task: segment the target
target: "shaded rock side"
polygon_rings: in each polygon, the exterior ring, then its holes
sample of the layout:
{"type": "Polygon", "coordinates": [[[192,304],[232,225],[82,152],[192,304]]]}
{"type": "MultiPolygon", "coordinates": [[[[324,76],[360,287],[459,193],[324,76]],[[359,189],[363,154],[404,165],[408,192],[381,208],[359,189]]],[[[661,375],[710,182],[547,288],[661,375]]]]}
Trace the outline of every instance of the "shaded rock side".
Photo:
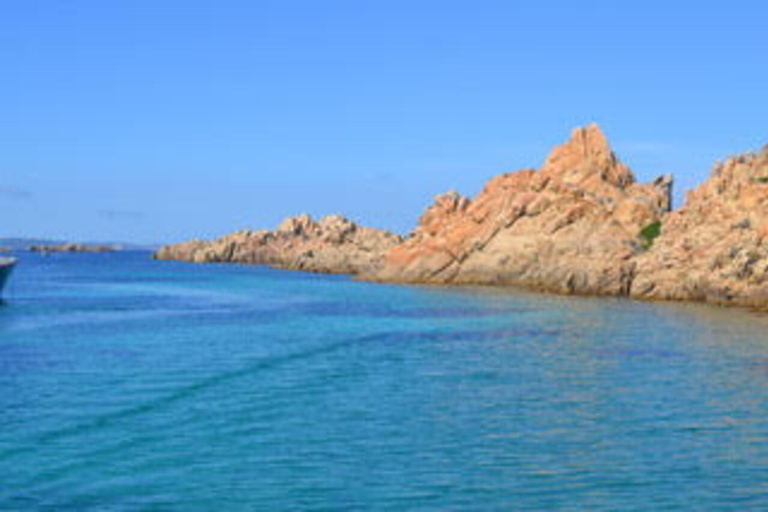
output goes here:
{"type": "Polygon", "coordinates": [[[661,228],[661,233],[651,248],[637,258],[637,277],[631,293],[636,298],[666,300],[691,300],[760,307],[768,307],[768,145],[761,152],[735,157],[715,166],[709,179],[695,190],[689,193],[685,205],[665,218],[661,228]]]}
{"type": "Polygon", "coordinates": [[[275,231],[239,231],[213,241],[196,240],[162,247],[155,254],[155,259],[170,260],[179,260],[198,263],[223,262],[270,265],[274,267],[315,272],[351,274],[374,271],[382,265],[385,252],[403,239],[399,236],[386,231],[360,226],[339,215],[330,215],[316,221],[306,214],[284,220],[275,231]]]}
{"type": "Polygon", "coordinates": [[[642,249],[637,236],[643,227],[659,219],[670,210],[671,176],[646,185],[638,184],[629,168],[618,160],[600,129],[595,124],[574,130],[570,140],[553,151],[539,170],[526,170],[500,175],[490,181],[475,199],[471,200],[453,192],[438,197],[422,216],[416,229],[408,239],[388,252],[383,268],[362,277],[372,280],[429,283],[518,285],[563,293],[617,295],[628,295],[636,272],[633,256],[642,249]]]}

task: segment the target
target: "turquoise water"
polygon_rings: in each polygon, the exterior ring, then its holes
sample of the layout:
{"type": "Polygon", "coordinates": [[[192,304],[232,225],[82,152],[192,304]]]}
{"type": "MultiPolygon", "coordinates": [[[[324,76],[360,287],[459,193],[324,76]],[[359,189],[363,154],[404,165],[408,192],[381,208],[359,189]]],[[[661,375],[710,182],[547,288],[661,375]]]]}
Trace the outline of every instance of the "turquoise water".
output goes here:
{"type": "Polygon", "coordinates": [[[358,283],[342,277],[320,276],[250,267],[153,262],[145,252],[100,255],[25,255],[7,291],[8,304],[0,308],[0,510],[269,510],[284,509],[497,510],[546,509],[639,510],[686,509],[756,510],[768,507],[768,318],[754,313],[701,306],[643,304],[616,300],[576,299],[498,290],[421,288],[358,283]]]}

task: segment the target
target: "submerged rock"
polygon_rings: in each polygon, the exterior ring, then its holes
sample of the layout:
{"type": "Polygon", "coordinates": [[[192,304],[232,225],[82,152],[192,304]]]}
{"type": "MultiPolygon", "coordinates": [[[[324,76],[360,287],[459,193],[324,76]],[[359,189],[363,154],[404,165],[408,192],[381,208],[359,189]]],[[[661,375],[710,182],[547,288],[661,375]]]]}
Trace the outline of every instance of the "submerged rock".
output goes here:
{"type": "Polygon", "coordinates": [[[408,239],[388,252],[383,268],[362,276],[371,280],[429,283],[520,285],[564,293],[628,295],[636,272],[634,256],[641,248],[638,234],[647,225],[662,218],[670,210],[671,178],[662,178],[651,184],[638,184],[629,168],[618,160],[600,129],[595,124],[574,131],[569,141],[554,150],[539,170],[526,170],[500,175],[490,181],[475,199],[470,200],[455,193],[438,196],[421,218],[418,226],[408,239]]]}
{"type": "Polygon", "coordinates": [[[399,236],[386,231],[360,226],[340,215],[329,215],[315,222],[309,215],[303,214],[283,221],[275,231],[239,231],[210,242],[199,240],[161,247],[155,254],[155,259],[188,261],[197,263],[226,262],[269,265],[275,267],[314,272],[356,274],[373,271],[383,263],[384,253],[402,240],[399,236]]]}

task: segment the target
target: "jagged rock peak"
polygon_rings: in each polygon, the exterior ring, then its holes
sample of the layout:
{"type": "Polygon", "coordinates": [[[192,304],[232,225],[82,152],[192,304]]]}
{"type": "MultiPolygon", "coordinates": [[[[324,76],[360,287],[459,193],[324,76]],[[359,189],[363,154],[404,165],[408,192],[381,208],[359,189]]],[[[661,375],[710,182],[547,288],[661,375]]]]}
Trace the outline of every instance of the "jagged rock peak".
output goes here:
{"type": "Polygon", "coordinates": [[[413,233],[416,234],[422,231],[429,233],[433,233],[444,223],[446,219],[456,214],[460,214],[464,212],[470,204],[470,199],[453,190],[449,190],[448,192],[438,195],[434,199],[433,204],[426,209],[419,220],[419,224],[413,233]]]}
{"type": "Polygon", "coordinates": [[[732,182],[743,183],[741,182],[750,183],[754,181],[768,181],[768,176],[765,176],[765,170],[768,165],[768,144],[761,151],[747,153],[730,157],[724,162],[718,162],[712,167],[711,178],[722,178],[732,182]]]}
{"type": "Polygon", "coordinates": [[[327,231],[348,231],[357,229],[357,224],[340,214],[333,214],[324,216],[318,220],[314,220],[311,216],[306,213],[284,219],[276,229],[276,233],[281,233],[291,235],[317,235],[327,231]]]}
{"type": "Polygon", "coordinates": [[[438,206],[448,211],[463,210],[469,205],[470,201],[468,198],[459,193],[454,190],[450,190],[443,194],[436,196],[434,200],[436,206],[438,206]]]}
{"type": "Polygon", "coordinates": [[[341,230],[354,229],[358,226],[352,221],[340,214],[331,214],[323,217],[318,221],[318,225],[325,230],[341,230]]]}
{"type": "Polygon", "coordinates": [[[299,234],[306,233],[316,230],[317,224],[310,215],[305,213],[297,216],[284,219],[275,231],[279,233],[299,234]]]}
{"type": "Polygon", "coordinates": [[[547,158],[542,168],[542,172],[559,177],[562,181],[575,185],[579,185],[598,176],[602,180],[622,189],[635,182],[635,178],[630,169],[619,160],[612,150],[606,137],[598,125],[593,123],[583,127],[574,129],[569,140],[565,143],[555,148],[547,158]]]}
{"type": "Polygon", "coordinates": [[[502,174],[491,179],[477,196],[470,200],[450,193],[438,197],[422,216],[418,227],[407,240],[388,251],[384,265],[366,277],[374,280],[458,284],[506,284],[538,288],[567,293],[586,293],[626,295],[630,292],[635,265],[630,259],[637,249],[638,236],[643,228],[661,219],[669,210],[671,177],[663,177],[652,184],[636,184],[631,171],[615,157],[605,137],[595,124],[574,131],[569,141],[554,150],[541,170],[528,169],[502,174]]]}

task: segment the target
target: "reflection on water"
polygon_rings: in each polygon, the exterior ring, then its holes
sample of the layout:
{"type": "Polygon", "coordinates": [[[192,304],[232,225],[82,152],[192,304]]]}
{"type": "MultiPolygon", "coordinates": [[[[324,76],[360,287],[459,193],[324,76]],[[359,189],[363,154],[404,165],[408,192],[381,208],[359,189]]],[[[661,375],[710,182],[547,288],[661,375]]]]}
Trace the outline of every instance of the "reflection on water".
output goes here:
{"type": "Polygon", "coordinates": [[[493,289],[437,289],[366,284],[332,277],[223,265],[197,266],[151,260],[145,252],[105,255],[65,255],[45,259],[30,254],[18,269],[10,302],[0,313],[0,509],[162,508],[192,510],[226,509],[352,508],[379,503],[395,509],[715,509],[752,510],[766,508],[765,475],[768,468],[768,356],[767,317],[747,311],[680,304],[650,304],[608,299],[569,298],[493,289]]]}

